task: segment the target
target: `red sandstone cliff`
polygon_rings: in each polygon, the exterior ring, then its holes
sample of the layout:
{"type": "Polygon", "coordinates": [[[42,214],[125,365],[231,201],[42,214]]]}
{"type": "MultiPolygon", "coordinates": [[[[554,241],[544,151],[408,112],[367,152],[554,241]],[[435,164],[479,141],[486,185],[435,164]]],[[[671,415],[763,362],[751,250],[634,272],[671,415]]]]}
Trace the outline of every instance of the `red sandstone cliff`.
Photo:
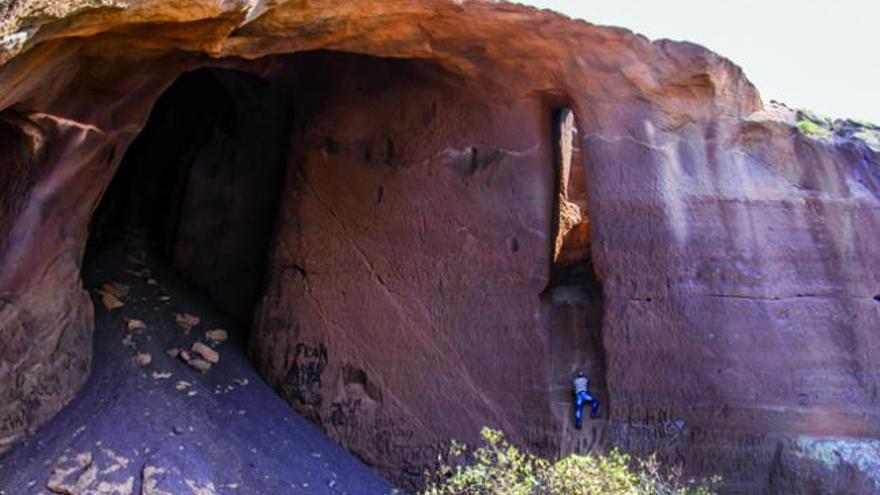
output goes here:
{"type": "MultiPolygon", "coordinates": [[[[780,112],[764,112],[758,93],[734,64],[694,44],[651,41],[621,29],[600,27],[520,6],[474,1],[209,2],[153,0],[91,6],[61,16],[28,16],[3,40],[0,61],[0,161],[0,442],[7,445],[47,420],[72,398],[89,373],[92,312],[78,275],[89,223],[99,200],[162,92],[184,72],[207,67],[256,74],[293,108],[278,217],[251,336],[253,357],[270,384],[334,438],[397,481],[415,478],[449,437],[471,439],[484,424],[503,428],[519,442],[546,452],[613,444],[643,455],[655,451],[695,472],[723,474],[732,492],[871,486],[878,432],[877,371],[880,319],[880,157],[858,139],[804,137],[780,112]],[[596,430],[576,437],[567,421],[567,381],[578,366],[588,367],[608,412],[596,430]]],[[[237,300],[214,275],[227,259],[199,267],[186,263],[214,245],[197,222],[183,225],[188,256],[177,259],[220,300],[237,300]]],[[[211,207],[193,203],[192,214],[211,216],[211,207]]]]}

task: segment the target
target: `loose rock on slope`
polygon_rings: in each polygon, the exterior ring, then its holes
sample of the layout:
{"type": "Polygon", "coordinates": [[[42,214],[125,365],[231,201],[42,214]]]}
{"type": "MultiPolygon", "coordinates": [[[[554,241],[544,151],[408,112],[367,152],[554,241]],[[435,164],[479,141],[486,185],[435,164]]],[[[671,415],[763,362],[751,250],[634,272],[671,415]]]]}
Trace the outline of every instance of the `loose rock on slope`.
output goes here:
{"type": "MultiPolygon", "coordinates": [[[[174,323],[173,310],[197,312],[206,320],[233,329],[235,325],[169,269],[151,258],[149,264],[163,288],[174,295],[174,306],[155,308],[156,290],[133,276],[126,276],[131,286],[124,309],[96,310],[96,355],[92,376],[77,399],[36,434],[23,442],[16,450],[0,458],[0,495],[18,495],[46,492],[69,495],[170,495],[302,493],[388,494],[391,487],[293,411],[258,378],[243,352],[241,337],[235,334],[223,347],[224,361],[203,376],[160,351],[166,346],[183,344],[187,339],[174,323]],[[131,337],[134,348],[123,345],[128,318],[144,322],[144,327],[131,337]],[[140,353],[151,353],[155,358],[141,367],[131,360],[140,353]],[[258,412],[259,419],[240,414],[244,411],[258,412]],[[237,384],[243,376],[251,383],[246,387],[237,384]]],[[[122,245],[91,261],[84,274],[88,285],[110,277],[125,278],[122,245]]]]}

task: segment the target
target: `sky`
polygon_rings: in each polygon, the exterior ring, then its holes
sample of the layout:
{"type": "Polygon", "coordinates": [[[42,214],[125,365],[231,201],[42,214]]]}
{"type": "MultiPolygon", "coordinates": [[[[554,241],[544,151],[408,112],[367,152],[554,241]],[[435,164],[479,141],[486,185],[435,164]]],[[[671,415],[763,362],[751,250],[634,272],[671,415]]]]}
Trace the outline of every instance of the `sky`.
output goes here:
{"type": "Polygon", "coordinates": [[[796,108],[809,108],[823,115],[864,119],[880,124],[880,0],[525,0],[521,3],[552,9],[592,23],[625,27],[653,39],[663,38],[692,41],[703,45],[737,63],[759,90],[765,102],[776,99],[796,108]]]}

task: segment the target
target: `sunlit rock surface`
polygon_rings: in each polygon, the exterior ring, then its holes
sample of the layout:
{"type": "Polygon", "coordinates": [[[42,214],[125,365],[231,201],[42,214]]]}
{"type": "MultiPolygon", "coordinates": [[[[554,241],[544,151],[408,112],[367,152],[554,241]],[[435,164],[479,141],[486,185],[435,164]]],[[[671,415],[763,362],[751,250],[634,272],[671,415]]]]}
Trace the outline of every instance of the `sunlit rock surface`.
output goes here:
{"type": "MultiPolygon", "coordinates": [[[[254,302],[250,349],[259,370],[294,407],[390,478],[409,486],[449,438],[473,439],[483,424],[505,429],[514,440],[545,453],[613,446],[683,464],[690,473],[723,475],[731,492],[796,491],[817,470],[798,460],[798,439],[809,437],[869,445],[878,435],[876,330],[880,327],[880,159],[864,133],[843,131],[817,136],[798,131],[798,117],[763,105],[757,92],[734,64],[694,44],[658,41],[506,3],[438,1],[204,2],[153,0],[28,19],[2,42],[4,64],[0,69],[0,208],[0,394],[0,438],[6,446],[43,423],[73,397],[88,375],[93,312],[78,275],[92,214],[157,99],[182,73],[199,68],[244,72],[264,82],[292,114],[288,127],[254,135],[253,126],[267,126],[244,111],[179,151],[197,179],[185,188],[189,217],[170,239],[178,267],[222,302],[247,285],[254,302]],[[248,217],[249,195],[270,194],[258,177],[236,190],[234,176],[200,175],[200,153],[222,157],[223,171],[238,171],[234,153],[217,150],[264,138],[246,151],[283,149],[283,175],[262,288],[253,279],[248,217]],[[578,367],[587,368],[604,406],[603,419],[582,433],[571,430],[568,381],[578,367]],[[234,220],[226,231],[209,226],[219,201],[234,220]]],[[[229,79],[217,98],[238,101],[264,93],[236,90],[229,79]]],[[[833,469],[871,470],[869,463],[840,461],[833,469]]]]}

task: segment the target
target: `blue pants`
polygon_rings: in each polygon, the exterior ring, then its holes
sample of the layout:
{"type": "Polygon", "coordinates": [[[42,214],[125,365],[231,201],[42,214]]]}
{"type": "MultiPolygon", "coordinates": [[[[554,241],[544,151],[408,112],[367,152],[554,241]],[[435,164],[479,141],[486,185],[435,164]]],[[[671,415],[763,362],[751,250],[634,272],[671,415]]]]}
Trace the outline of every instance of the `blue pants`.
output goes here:
{"type": "Polygon", "coordinates": [[[585,401],[591,404],[591,417],[597,417],[599,409],[599,401],[588,392],[582,391],[576,394],[575,421],[577,427],[580,428],[582,421],[583,408],[585,401]]]}

